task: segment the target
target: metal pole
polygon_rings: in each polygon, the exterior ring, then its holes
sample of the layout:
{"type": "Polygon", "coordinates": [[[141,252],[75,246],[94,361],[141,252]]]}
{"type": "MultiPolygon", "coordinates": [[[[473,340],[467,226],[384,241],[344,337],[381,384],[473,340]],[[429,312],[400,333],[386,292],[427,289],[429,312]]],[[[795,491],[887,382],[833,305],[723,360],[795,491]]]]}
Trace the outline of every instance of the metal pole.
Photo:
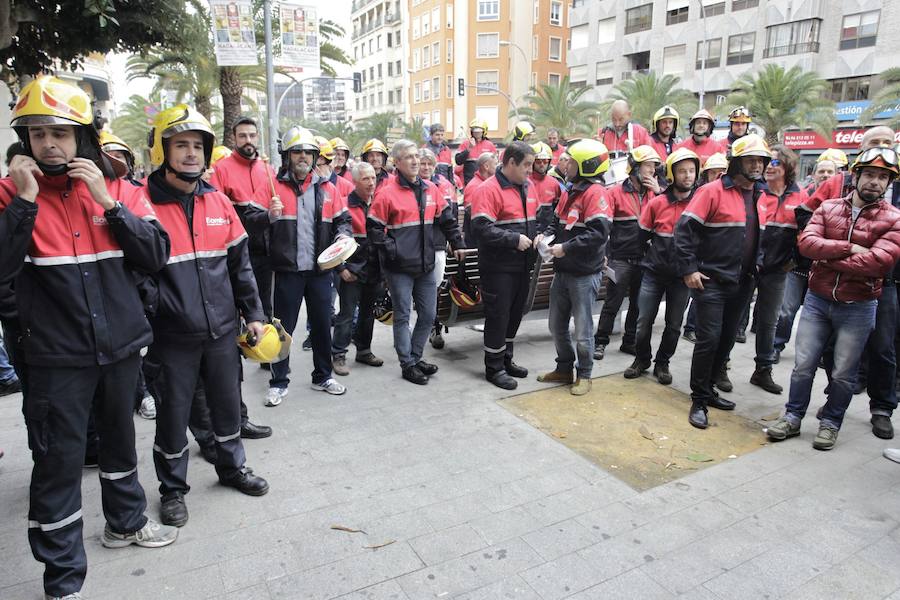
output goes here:
{"type": "Polygon", "coordinates": [[[276,108],[275,101],[274,64],[273,57],[272,36],[271,0],[264,0],[265,57],[266,63],[267,98],[267,111],[269,143],[270,150],[269,154],[271,163],[276,168],[280,167],[280,158],[277,143],[277,123],[275,119],[276,108]]]}
{"type": "Polygon", "coordinates": [[[475,84],[465,84],[464,87],[477,89],[490,90],[491,92],[498,93],[508,100],[508,101],[513,108],[517,120],[521,119],[520,118],[517,106],[515,102],[510,95],[503,91],[498,88],[487,86],[475,84]]]}
{"type": "Polygon", "coordinates": [[[699,109],[704,109],[705,83],[705,72],[706,60],[708,52],[708,38],[706,14],[703,5],[703,0],[698,0],[698,4],[700,8],[700,15],[703,22],[703,40],[702,44],[703,52],[701,56],[700,81],[699,98],[699,109]]]}

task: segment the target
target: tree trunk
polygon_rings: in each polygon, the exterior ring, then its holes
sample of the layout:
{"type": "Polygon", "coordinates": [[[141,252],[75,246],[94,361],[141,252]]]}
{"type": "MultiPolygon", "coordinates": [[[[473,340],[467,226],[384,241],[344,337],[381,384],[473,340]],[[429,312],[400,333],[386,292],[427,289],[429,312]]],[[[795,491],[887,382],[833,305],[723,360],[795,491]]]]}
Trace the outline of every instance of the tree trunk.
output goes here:
{"type": "Polygon", "coordinates": [[[237,120],[240,115],[241,109],[241,100],[243,92],[243,88],[240,75],[236,67],[220,67],[220,93],[222,98],[223,108],[223,129],[222,144],[230,148],[233,144],[232,124],[237,120]]]}
{"type": "Polygon", "coordinates": [[[197,95],[194,100],[195,106],[198,112],[202,115],[208,120],[211,118],[212,111],[212,107],[211,98],[207,96],[197,95]]]}

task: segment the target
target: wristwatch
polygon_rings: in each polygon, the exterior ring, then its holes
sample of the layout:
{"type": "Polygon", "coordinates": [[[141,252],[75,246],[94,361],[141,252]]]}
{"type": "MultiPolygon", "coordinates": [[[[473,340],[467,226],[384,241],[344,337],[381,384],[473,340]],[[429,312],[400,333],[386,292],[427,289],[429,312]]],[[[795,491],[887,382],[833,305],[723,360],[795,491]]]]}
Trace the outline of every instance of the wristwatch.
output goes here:
{"type": "Polygon", "coordinates": [[[113,215],[118,212],[121,207],[122,207],[122,203],[119,201],[115,201],[115,203],[113,207],[109,209],[105,210],[104,214],[109,215],[113,215]]]}

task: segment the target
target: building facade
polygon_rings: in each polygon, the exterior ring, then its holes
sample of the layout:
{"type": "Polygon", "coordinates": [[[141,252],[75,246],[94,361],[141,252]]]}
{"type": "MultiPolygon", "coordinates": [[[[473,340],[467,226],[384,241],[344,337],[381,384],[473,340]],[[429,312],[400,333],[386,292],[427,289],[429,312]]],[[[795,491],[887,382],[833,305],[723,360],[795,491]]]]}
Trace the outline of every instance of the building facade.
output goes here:
{"type": "Polygon", "coordinates": [[[352,114],[354,121],[380,112],[404,112],[406,96],[404,92],[408,79],[405,46],[406,28],[402,25],[407,22],[405,17],[408,0],[352,0],[352,15],[351,54],[354,61],[353,69],[362,74],[362,92],[354,95],[352,114]]]}
{"type": "Polygon", "coordinates": [[[503,139],[516,122],[515,109],[532,86],[542,83],[557,83],[566,75],[567,5],[561,0],[409,0],[408,19],[404,21],[409,42],[407,48],[410,67],[407,103],[409,118],[420,118],[426,125],[439,122],[448,130],[448,138],[460,140],[468,135],[467,123],[475,117],[488,121],[490,138],[503,139]],[[460,96],[460,78],[463,86],[460,96]]]}

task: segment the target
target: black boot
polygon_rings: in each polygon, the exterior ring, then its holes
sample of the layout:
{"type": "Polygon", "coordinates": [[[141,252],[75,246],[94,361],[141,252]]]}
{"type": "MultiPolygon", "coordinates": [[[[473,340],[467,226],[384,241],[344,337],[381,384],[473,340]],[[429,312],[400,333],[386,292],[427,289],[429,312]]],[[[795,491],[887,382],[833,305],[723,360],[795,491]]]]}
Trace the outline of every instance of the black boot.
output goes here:
{"type": "Polygon", "coordinates": [[[665,385],[669,385],[673,382],[673,378],[669,370],[668,364],[657,363],[654,368],[653,374],[657,379],[660,384],[665,385]]]}
{"type": "Polygon", "coordinates": [[[517,365],[514,361],[510,360],[505,362],[505,368],[507,375],[516,378],[527,378],[528,374],[528,370],[525,368],[517,365]]]}
{"type": "Polygon", "coordinates": [[[723,366],[714,376],[713,385],[725,393],[733,391],[733,385],[727,374],[727,367],[723,366]]]}
{"type": "Polygon", "coordinates": [[[231,476],[226,478],[220,477],[219,480],[222,485],[235,488],[245,494],[252,496],[261,496],[265,494],[269,491],[269,485],[265,479],[254,474],[251,469],[244,467],[231,476]]]}
{"type": "Polygon", "coordinates": [[[624,372],[624,377],[627,379],[634,379],[639,377],[650,367],[650,363],[636,358],[631,365],[624,372]]]}
{"type": "Polygon", "coordinates": [[[508,375],[506,371],[500,371],[493,374],[486,374],[486,380],[498,387],[508,390],[513,390],[517,388],[517,381],[508,375]]]}
{"type": "Polygon", "coordinates": [[[774,382],[772,378],[772,369],[770,365],[766,367],[757,367],[750,379],[750,383],[759,387],[772,394],[781,394],[783,390],[782,386],[774,382]]]}

